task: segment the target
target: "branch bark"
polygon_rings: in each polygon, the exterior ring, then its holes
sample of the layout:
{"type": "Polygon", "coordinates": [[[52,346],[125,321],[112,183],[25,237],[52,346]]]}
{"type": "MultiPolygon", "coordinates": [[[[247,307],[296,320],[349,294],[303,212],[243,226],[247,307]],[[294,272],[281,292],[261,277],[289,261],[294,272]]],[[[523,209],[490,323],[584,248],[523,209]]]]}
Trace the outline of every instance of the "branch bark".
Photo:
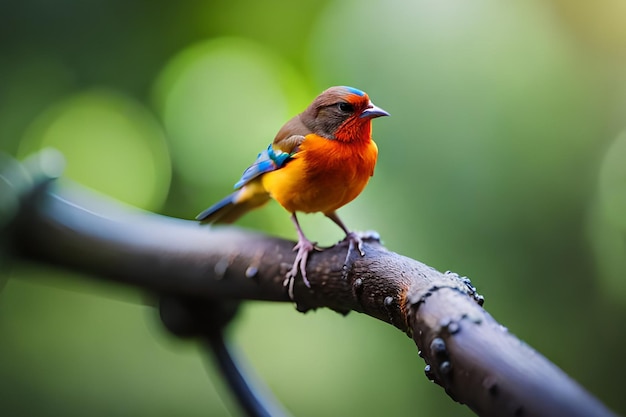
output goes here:
{"type": "MultiPolygon", "coordinates": [[[[426,375],[444,388],[453,399],[466,404],[480,416],[615,416],[611,411],[545,358],[512,335],[482,308],[482,299],[468,280],[453,273],[441,273],[424,264],[387,250],[377,240],[367,240],[364,245],[365,257],[355,255],[347,272],[341,269],[348,245],[341,243],[329,249],[311,254],[308,265],[310,289],[297,279],[293,295],[300,312],[325,306],[344,314],[355,310],[393,325],[413,338],[426,364],[426,375]]],[[[13,225],[11,238],[18,255],[88,272],[97,276],[163,294],[204,298],[208,302],[227,299],[246,300],[290,301],[283,283],[284,276],[294,259],[293,242],[265,236],[236,228],[202,226],[196,222],[170,218],[134,209],[90,193],[74,185],[52,183],[26,202],[13,225]]]]}

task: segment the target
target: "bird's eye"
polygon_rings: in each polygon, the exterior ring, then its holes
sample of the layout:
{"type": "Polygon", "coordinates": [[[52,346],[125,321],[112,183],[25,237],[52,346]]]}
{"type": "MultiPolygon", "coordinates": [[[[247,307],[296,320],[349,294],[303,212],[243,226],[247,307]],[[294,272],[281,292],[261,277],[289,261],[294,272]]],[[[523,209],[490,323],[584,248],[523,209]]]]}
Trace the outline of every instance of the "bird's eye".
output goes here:
{"type": "Polygon", "coordinates": [[[346,113],[350,113],[354,111],[354,108],[352,104],[344,102],[339,102],[337,105],[338,109],[342,112],[346,113]]]}

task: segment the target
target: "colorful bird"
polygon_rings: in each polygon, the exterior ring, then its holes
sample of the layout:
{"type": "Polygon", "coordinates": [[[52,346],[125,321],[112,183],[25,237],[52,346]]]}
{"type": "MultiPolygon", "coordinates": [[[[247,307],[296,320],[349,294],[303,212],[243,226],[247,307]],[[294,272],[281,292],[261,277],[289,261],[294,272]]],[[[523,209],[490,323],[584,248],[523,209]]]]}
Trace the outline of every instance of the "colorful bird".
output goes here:
{"type": "Polygon", "coordinates": [[[378,152],[377,147],[371,137],[371,119],[390,114],[372,103],[366,93],[352,87],[338,86],[323,91],[304,111],[287,122],[278,132],[272,144],[260,154],[235,185],[236,191],[199,214],[195,219],[209,223],[232,223],[247,212],[264,204],[271,199],[277,200],[290,214],[298,235],[298,241],[294,248],[297,253],[293,266],[286,276],[285,285],[289,285],[289,294],[293,300],[293,282],[299,271],[306,286],[311,287],[305,270],[309,253],[316,248],[314,243],[307,239],[298,222],[296,212],[312,213],[321,212],[339,226],[346,234],[349,245],[345,263],[349,260],[351,251],[356,248],[363,257],[362,241],[359,235],[349,230],[336,214],[336,210],[348,203],[359,195],[373,174],[378,152]]]}

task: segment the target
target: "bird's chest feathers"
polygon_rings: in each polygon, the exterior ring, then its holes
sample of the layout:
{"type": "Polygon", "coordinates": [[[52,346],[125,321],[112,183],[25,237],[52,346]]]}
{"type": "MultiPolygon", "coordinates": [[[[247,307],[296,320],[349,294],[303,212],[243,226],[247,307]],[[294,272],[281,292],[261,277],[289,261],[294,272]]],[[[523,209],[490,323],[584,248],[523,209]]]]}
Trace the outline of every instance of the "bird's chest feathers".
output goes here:
{"type": "Polygon", "coordinates": [[[374,142],[370,140],[363,143],[347,143],[319,138],[303,143],[299,158],[302,158],[305,179],[302,184],[296,199],[301,201],[306,208],[300,208],[299,211],[319,211],[327,213],[335,210],[353,200],[363,189],[373,174],[377,156],[377,148],[374,142]]]}
{"type": "Polygon", "coordinates": [[[344,182],[343,186],[354,181],[367,181],[373,174],[377,155],[376,146],[372,141],[362,144],[343,143],[335,140],[318,139],[309,146],[305,143],[303,155],[306,174],[309,180],[324,183],[328,182],[329,187],[338,182],[344,182]]]}

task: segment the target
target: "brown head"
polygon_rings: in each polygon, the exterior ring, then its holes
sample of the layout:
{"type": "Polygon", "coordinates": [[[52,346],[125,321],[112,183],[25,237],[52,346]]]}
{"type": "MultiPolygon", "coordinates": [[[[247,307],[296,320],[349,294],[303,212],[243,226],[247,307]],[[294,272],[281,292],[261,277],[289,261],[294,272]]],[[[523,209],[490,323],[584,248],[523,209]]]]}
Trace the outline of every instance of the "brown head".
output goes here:
{"type": "Polygon", "coordinates": [[[336,86],[328,89],[321,93],[304,112],[299,115],[301,122],[314,133],[325,138],[346,142],[354,142],[367,141],[371,139],[371,119],[383,116],[390,116],[387,112],[373,104],[366,93],[352,87],[336,86]]]}

